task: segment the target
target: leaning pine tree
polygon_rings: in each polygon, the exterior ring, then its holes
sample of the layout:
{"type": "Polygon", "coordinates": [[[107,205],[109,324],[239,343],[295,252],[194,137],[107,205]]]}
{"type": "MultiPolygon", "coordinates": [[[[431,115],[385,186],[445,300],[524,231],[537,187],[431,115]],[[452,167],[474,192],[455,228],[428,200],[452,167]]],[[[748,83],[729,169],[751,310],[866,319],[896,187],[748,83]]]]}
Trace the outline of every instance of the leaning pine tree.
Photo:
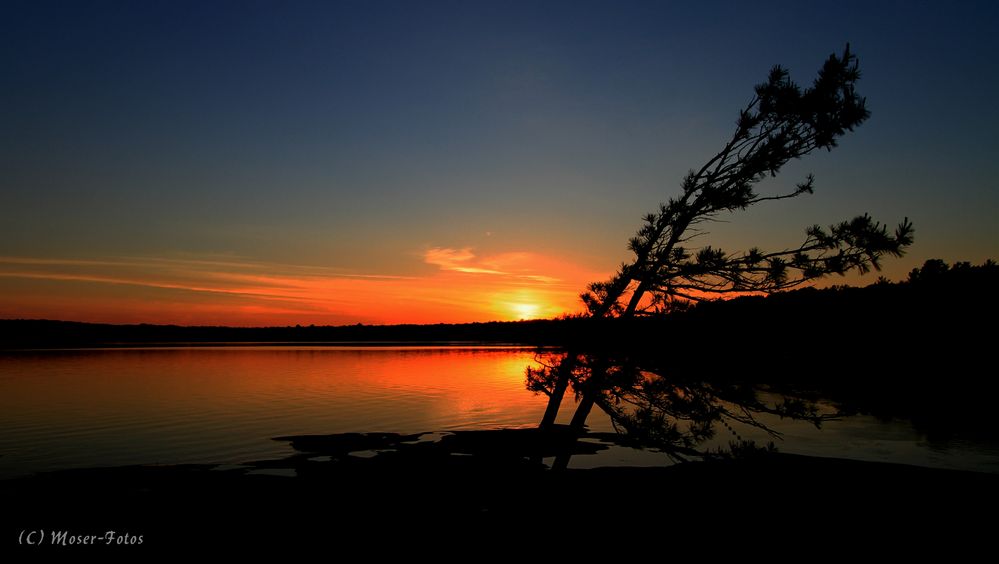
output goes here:
{"type": "MultiPolygon", "coordinates": [[[[892,231],[865,214],[824,229],[817,225],[807,228],[804,241],[797,247],[768,252],[755,248],[733,254],[710,246],[691,248],[687,245],[692,239],[706,234],[702,226],[724,212],[743,210],[760,203],[797,197],[813,192],[814,178],[810,175],[788,194],[760,195],[754,187],[767,176],[774,177],[786,163],[820,149],[832,150],[841,136],[869,118],[864,99],[856,93],[855,84],[860,76],[857,59],[846,46],[842,56],[830,55],[810,88],[803,89],[791,80],[785,68],[774,66],[766,82],[756,86],[752,100],[740,113],[733,136],[722,150],[697,170],[691,170],[682,181],[681,193],[644,218],[645,223],[628,245],[635,257],[607,281],[593,283],[581,297],[592,317],[629,316],[667,312],[700,301],[743,292],[773,292],[791,288],[830,274],[879,269],[881,256],[901,256],[913,240],[913,228],[907,218],[892,231]]],[[[560,365],[528,372],[528,387],[551,396],[542,426],[552,425],[569,381],[579,379],[578,362],[571,353],[560,365]]],[[[593,403],[584,396],[572,423],[581,426],[593,403]]]]}

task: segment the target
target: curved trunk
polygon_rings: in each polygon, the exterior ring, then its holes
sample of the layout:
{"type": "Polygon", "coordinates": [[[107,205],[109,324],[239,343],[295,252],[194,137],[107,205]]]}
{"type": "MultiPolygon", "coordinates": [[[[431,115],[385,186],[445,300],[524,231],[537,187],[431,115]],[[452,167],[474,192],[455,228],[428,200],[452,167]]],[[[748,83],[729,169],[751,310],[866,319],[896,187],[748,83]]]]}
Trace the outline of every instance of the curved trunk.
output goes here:
{"type": "Polygon", "coordinates": [[[643,280],[633,293],[626,309],[622,316],[623,317],[631,317],[633,316],[642,297],[649,289],[651,285],[647,280],[643,280]]]}
{"type": "Polygon", "coordinates": [[[543,429],[549,428],[554,425],[562,401],[569,384],[570,377],[576,361],[576,355],[570,351],[560,364],[558,370],[559,376],[555,386],[549,398],[548,404],[539,427],[543,429]]]}

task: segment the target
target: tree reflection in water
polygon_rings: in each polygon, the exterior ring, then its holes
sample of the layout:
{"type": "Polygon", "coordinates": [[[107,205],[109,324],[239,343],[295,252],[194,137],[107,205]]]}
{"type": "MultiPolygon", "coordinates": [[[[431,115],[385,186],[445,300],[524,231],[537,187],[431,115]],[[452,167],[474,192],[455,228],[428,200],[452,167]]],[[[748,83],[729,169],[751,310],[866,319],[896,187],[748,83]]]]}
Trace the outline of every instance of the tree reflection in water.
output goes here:
{"type": "Polygon", "coordinates": [[[731,425],[740,424],[762,431],[772,438],[779,439],[780,433],[764,424],[759,417],[766,415],[805,421],[819,427],[823,421],[836,418],[840,414],[822,414],[814,401],[785,394],[765,393],[761,386],[734,376],[711,377],[667,369],[655,359],[596,353],[539,353],[536,358],[538,365],[526,368],[526,387],[536,393],[544,393],[550,399],[539,429],[552,431],[565,394],[571,389],[578,403],[566,430],[570,443],[555,460],[553,469],[566,469],[572,451],[571,444],[586,433],[586,421],[595,405],[604,411],[624,443],[660,450],[676,462],[713,454],[721,455],[756,445],[743,440],[731,425]],[[720,425],[732,431],[738,440],[730,445],[728,452],[709,452],[702,447],[715,436],[720,425]]]}

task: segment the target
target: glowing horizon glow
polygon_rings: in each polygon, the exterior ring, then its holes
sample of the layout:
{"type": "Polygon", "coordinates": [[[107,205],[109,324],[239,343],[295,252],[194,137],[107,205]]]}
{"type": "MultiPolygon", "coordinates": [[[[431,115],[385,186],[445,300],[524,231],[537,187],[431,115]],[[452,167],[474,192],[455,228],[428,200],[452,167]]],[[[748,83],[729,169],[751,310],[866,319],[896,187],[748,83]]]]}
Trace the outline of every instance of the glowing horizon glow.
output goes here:
{"type": "Polygon", "coordinates": [[[511,252],[478,257],[471,248],[457,250],[437,247],[423,253],[423,262],[437,270],[420,276],[344,272],[327,268],[253,262],[236,259],[214,260],[199,258],[136,257],[62,260],[25,257],[0,257],[0,281],[9,289],[0,298],[0,318],[40,318],[113,323],[155,323],[193,325],[309,325],[427,323],[533,319],[581,311],[577,289],[601,275],[537,253],[511,252]]]}

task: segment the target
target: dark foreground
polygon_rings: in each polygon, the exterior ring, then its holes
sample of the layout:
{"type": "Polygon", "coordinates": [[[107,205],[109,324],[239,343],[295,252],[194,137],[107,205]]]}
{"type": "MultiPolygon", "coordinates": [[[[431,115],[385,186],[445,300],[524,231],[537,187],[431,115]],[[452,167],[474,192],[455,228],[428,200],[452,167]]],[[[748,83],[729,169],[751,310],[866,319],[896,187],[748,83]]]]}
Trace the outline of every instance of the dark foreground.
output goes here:
{"type": "MultiPolygon", "coordinates": [[[[100,551],[123,555],[185,553],[206,548],[251,555],[260,549],[279,548],[283,553],[320,549],[333,555],[358,548],[373,554],[434,554],[470,544],[485,552],[583,552],[610,549],[650,551],[738,549],[740,541],[771,551],[792,545],[817,547],[826,552],[881,551],[885,555],[937,547],[956,553],[987,545],[993,533],[999,488],[997,475],[755,452],[738,457],[657,468],[607,468],[556,473],[546,470],[540,460],[566,446],[534,430],[457,433],[435,443],[412,443],[418,437],[383,434],[289,437],[299,454],[284,460],[255,462],[248,469],[220,470],[205,466],[130,467],[58,472],[0,482],[0,503],[3,507],[1,552],[59,553],[74,558],[100,551]],[[137,545],[52,545],[52,532],[103,537],[109,531],[137,545]],[[27,546],[27,533],[45,530],[44,546],[27,546]],[[261,472],[297,474],[291,478],[261,472]]],[[[575,442],[574,451],[581,454],[595,446],[575,442]]]]}

